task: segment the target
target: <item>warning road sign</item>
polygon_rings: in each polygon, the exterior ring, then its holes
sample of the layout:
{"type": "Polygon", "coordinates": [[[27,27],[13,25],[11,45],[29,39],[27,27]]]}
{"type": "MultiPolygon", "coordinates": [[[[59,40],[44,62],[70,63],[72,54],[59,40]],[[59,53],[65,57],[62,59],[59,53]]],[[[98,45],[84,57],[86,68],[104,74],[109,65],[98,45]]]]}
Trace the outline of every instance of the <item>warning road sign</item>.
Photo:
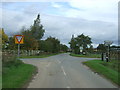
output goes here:
{"type": "Polygon", "coordinates": [[[15,35],[15,44],[23,44],[24,42],[24,36],[22,35],[15,35]]]}

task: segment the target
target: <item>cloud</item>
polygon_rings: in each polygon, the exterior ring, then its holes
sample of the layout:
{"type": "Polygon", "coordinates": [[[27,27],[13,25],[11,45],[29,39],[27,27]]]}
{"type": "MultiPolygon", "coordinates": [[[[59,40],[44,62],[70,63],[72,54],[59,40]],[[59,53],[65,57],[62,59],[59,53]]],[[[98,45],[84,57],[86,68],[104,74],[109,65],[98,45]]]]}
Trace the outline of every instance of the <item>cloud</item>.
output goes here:
{"type": "Polygon", "coordinates": [[[14,33],[19,32],[22,27],[24,26],[28,27],[32,24],[33,20],[34,19],[32,18],[36,16],[31,16],[30,17],[27,15],[18,11],[14,11],[4,10],[3,8],[2,13],[3,11],[2,15],[3,19],[2,17],[2,26],[5,30],[5,32],[9,35],[13,34],[14,33]]]}
{"type": "MultiPolygon", "coordinates": [[[[37,3],[39,4],[33,3],[26,3],[24,6],[22,2],[21,5],[23,6],[19,6],[15,12],[14,9],[8,9],[4,8],[2,12],[4,13],[2,14],[3,18],[2,23],[6,33],[10,35],[11,34],[15,32],[19,32],[22,27],[22,26],[26,26],[26,28],[30,27],[30,25],[32,25],[38,13],[39,12],[40,12],[41,18],[41,22],[43,25],[46,31],[44,36],[43,39],[45,39],[49,36],[52,36],[57,38],[60,39],[61,42],[67,45],[70,40],[72,35],[74,34],[75,36],[79,35],[83,33],[91,37],[95,47],[97,45],[100,43],[103,43],[105,39],[106,40],[111,40],[116,44],[117,44],[118,38],[118,30],[117,25],[118,24],[114,23],[116,19],[116,13],[118,13],[111,8],[108,12],[107,10],[101,2],[100,5],[103,5],[103,8],[102,7],[97,10],[96,8],[95,10],[92,2],[90,6],[87,6],[91,8],[91,9],[83,7],[85,3],[84,2],[80,4],[80,5],[83,4],[83,6],[79,6],[78,4],[74,2],[74,3],[69,2],[70,6],[63,7],[61,3],[51,3],[53,4],[45,3],[37,3]],[[58,8],[53,10],[58,10],[58,11],[55,12],[59,12],[59,15],[53,12],[53,11],[51,13],[47,12],[50,11],[54,9],[52,8],[58,8]],[[103,11],[102,13],[101,11],[105,8],[107,12],[103,11]],[[20,7],[24,9],[19,9],[20,7]],[[110,14],[111,13],[111,15],[107,15],[110,14]],[[114,18],[115,15],[115,20],[114,18]],[[114,11],[115,13],[113,13],[114,11]],[[43,8],[44,7],[46,8],[43,8]],[[75,8],[72,8],[73,7],[75,8]],[[100,9],[100,12],[99,11],[100,9]],[[110,11],[111,9],[111,12],[110,11]]],[[[99,4],[96,3],[100,8],[99,4]]],[[[112,7],[111,5],[108,7],[112,7]]],[[[8,8],[10,7],[5,6],[8,8]]],[[[112,0],[110,0],[111,3],[112,0]]],[[[15,6],[14,8],[16,8],[15,6]]]]}
{"type": "Polygon", "coordinates": [[[42,22],[46,30],[45,38],[46,37],[50,35],[57,37],[63,42],[65,42],[67,45],[68,41],[70,41],[72,34],[79,35],[83,33],[86,35],[90,36],[92,39],[93,43],[97,44],[105,42],[103,41],[106,40],[111,40],[115,42],[115,44],[118,38],[118,37],[117,33],[118,34],[117,30],[118,30],[116,25],[112,23],[105,22],[99,21],[93,21],[77,18],[69,18],[57,16],[42,15],[41,18],[42,18],[42,22]]]}
{"type": "Polygon", "coordinates": [[[69,3],[70,6],[74,8],[78,8],[76,9],[68,9],[70,10],[66,11],[66,15],[70,17],[72,16],[75,17],[79,17],[90,20],[96,20],[105,21],[117,23],[117,17],[118,13],[117,15],[118,9],[117,11],[118,7],[118,1],[120,0],[70,0],[69,3]],[[82,12],[81,10],[82,8],[82,12]]]}
{"type": "Polygon", "coordinates": [[[60,5],[54,2],[50,3],[52,4],[52,7],[57,8],[61,8],[63,6],[61,5],[60,5]]]}

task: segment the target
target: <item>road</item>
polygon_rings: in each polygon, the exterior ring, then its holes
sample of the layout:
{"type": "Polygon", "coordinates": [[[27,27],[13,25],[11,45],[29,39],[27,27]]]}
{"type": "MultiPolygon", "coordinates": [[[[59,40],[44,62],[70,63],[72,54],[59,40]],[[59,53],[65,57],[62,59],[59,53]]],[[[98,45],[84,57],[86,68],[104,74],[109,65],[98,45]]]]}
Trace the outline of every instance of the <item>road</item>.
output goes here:
{"type": "Polygon", "coordinates": [[[28,88],[117,88],[111,82],[95,73],[94,73],[87,67],[82,64],[83,61],[93,60],[93,58],[84,58],[68,56],[70,55],[66,53],[64,54],[62,54],[49,57],[45,58],[41,58],[27,59],[22,59],[25,63],[34,65],[38,67],[38,72],[37,74],[31,82],[29,83],[28,88]]]}

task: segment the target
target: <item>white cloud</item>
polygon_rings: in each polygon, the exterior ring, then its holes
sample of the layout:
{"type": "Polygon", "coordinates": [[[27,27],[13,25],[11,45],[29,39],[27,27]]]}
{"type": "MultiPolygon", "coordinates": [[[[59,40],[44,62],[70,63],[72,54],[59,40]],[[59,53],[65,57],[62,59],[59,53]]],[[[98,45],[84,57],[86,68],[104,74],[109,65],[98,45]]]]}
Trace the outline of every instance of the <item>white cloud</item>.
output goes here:
{"type": "Polygon", "coordinates": [[[120,1],[118,0],[70,0],[70,2],[69,2],[72,7],[75,7],[81,9],[82,8],[87,10],[90,9],[102,9],[103,8],[107,10],[109,8],[113,8],[113,6],[118,5],[116,4],[120,1]]]}
{"type": "Polygon", "coordinates": [[[52,4],[52,7],[57,8],[61,8],[63,6],[61,5],[60,5],[54,2],[50,3],[52,4]]]}
{"type": "Polygon", "coordinates": [[[117,23],[117,19],[118,7],[118,1],[120,0],[70,0],[69,3],[71,7],[75,8],[77,9],[69,9],[66,13],[66,15],[72,17],[70,16],[76,17],[74,16],[79,17],[90,20],[97,20],[106,21],[110,22],[117,23]]]}
{"type": "Polygon", "coordinates": [[[3,2],[65,2],[70,0],[8,0],[10,1],[6,0],[0,0],[3,2]]]}
{"type": "Polygon", "coordinates": [[[30,16],[30,17],[27,15],[18,11],[14,11],[4,10],[3,8],[2,13],[2,18],[3,16],[2,21],[2,27],[4,27],[6,33],[9,34],[9,35],[20,31],[20,29],[24,26],[29,27],[32,23],[33,21],[33,17],[35,16],[30,16]],[[32,19],[30,19],[31,17],[32,19]]]}
{"type": "Polygon", "coordinates": [[[63,42],[69,43],[67,42],[70,41],[71,37],[72,34],[79,35],[83,33],[86,35],[89,35],[92,39],[93,43],[97,44],[99,43],[103,43],[105,39],[106,40],[110,40],[114,41],[115,44],[118,38],[118,30],[116,25],[111,23],[99,21],[91,21],[82,19],[74,18],[68,18],[57,16],[42,15],[42,22],[46,30],[45,38],[46,37],[50,35],[57,37],[63,42]]]}
{"type": "MultiPolygon", "coordinates": [[[[103,43],[104,40],[111,40],[115,42],[113,43],[117,43],[118,35],[118,30],[116,22],[117,16],[116,18],[117,12],[116,7],[117,6],[113,7],[112,2],[114,0],[110,0],[110,5],[106,4],[107,5],[106,7],[104,2],[103,5],[101,0],[100,2],[102,3],[98,3],[99,0],[92,0],[95,1],[94,4],[91,1],[90,5],[85,3],[85,2],[81,3],[75,2],[73,4],[71,0],[70,5],[75,8],[69,8],[65,9],[57,3],[52,3],[52,6],[62,11],[62,10],[65,12],[60,12],[63,16],[58,15],[60,16],[50,15],[49,13],[45,14],[44,10],[48,9],[49,11],[49,6],[43,9],[41,8],[45,6],[44,5],[40,7],[39,6],[39,5],[31,4],[27,7],[24,8],[23,11],[18,11],[20,10],[14,11],[7,9],[3,9],[3,23],[2,23],[6,33],[9,34],[19,31],[22,27],[23,26],[29,27],[32,24],[38,13],[39,11],[41,15],[41,22],[46,30],[44,38],[47,38],[48,36],[52,36],[56,37],[62,41],[60,42],[67,44],[67,46],[69,41],[70,41],[72,34],[78,35],[84,33],[85,35],[89,35],[91,37],[94,44],[94,46],[95,46],[100,43],[103,43]],[[99,6],[102,5],[104,6],[99,6]],[[97,7],[99,8],[94,8],[97,7]],[[95,4],[95,6],[93,5],[95,4]]],[[[107,3],[106,0],[105,2],[107,3]]]]}

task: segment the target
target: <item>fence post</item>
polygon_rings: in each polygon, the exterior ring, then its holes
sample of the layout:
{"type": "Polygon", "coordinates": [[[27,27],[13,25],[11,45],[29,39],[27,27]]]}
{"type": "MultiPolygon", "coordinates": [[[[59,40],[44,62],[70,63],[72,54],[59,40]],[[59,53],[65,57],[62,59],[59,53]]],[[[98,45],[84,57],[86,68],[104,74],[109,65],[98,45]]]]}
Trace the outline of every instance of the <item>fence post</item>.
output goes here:
{"type": "Polygon", "coordinates": [[[102,53],[101,56],[102,61],[104,61],[104,53],[102,53]]]}
{"type": "Polygon", "coordinates": [[[106,53],[106,62],[110,61],[109,60],[108,53],[106,53]]]}

